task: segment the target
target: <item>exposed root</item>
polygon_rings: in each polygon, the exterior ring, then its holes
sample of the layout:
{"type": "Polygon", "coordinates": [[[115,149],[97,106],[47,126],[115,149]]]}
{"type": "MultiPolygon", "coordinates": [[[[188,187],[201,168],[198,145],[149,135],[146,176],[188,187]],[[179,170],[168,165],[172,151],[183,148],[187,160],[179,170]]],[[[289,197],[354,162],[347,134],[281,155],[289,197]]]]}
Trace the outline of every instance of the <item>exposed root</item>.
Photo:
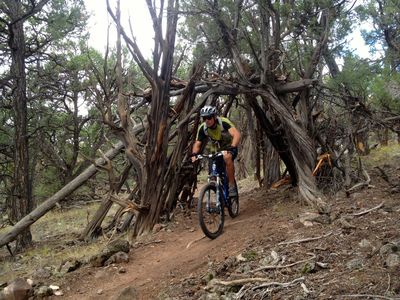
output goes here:
{"type": "Polygon", "coordinates": [[[378,209],[382,207],[383,207],[384,203],[383,201],[382,203],[381,203],[378,205],[370,209],[365,210],[357,213],[353,213],[352,216],[361,216],[366,214],[370,212],[378,209]]]}
{"type": "Polygon", "coordinates": [[[212,285],[233,286],[242,286],[246,284],[255,283],[263,283],[253,288],[254,290],[258,289],[272,286],[287,287],[295,284],[305,279],[305,277],[301,277],[294,280],[290,282],[286,282],[282,283],[278,282],[270,282],[270,278],[255,277],[253,278],[246,278],[229,281],[225,281],[216,279],[211,280],[210,283],[212,285]]]}
{"type": "Polygon", "coordinates": [[[332,233],[332,231],[326,234],[321,236],[308,238],[296,240],[284,242],[279,243],[278,245],[286,245],[300,243],[312,241],[324,238],[330,236],[332,233]]]}
{"type": "Polygon", "coordinates": [[[400,298],[398,297],[390,297],[378,295],[366,294],[350,294],[346,295],[341,295],[337,297],[342,298],[344,298],[345,299],[349,297],[352,298],[361,298],[365,299],[369,298],[376,299],[380,299],[395,300],[399,300],[400,298]]]}
{"type": "Polygon", "coordinates": [[[205,238],[207,236],[203,236],[200,238],[196,239],[192,241],[187,244],[186,249],[187,249],[193,244],[205,238]]]}
{"type": "Polygon", "coordinates": [[[284,265],[278,265],[274,266],[272,265],[264,266],[254,270],[255,271],[251,271],[251,273],[255,273],[254,272],[267,270],[278,269],[288,268],[299,264],[307,262],[316,258],[317,257],[313,254],[309,254],[313,256],[307,259],[295,262],[290,264],[284,265]]]}

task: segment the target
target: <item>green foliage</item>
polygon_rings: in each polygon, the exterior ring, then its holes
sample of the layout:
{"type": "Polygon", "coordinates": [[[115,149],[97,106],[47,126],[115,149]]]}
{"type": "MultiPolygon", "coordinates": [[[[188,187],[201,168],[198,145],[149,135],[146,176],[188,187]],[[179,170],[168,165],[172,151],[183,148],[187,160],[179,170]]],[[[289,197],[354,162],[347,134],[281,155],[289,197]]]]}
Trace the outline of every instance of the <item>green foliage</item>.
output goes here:
{"type": "Polygon", "coordinates": [[[87,36],[84,32],[87,22],[88,17],[83,0],[55,0],[48,3],[39,13],[32,18],[28,20],[27,27],[27,39],[28,43],[32,42],[36,39],[43,43],[50,40],[52,43],[52,51],[57,50],[64,52],[65,49],[72,46],[73,47],[77,40],[87,39],[87,36]],[[42,21],[46,19],[46,23],[42,21]]]}
{"type": "Polygon", "coordinates": [[[250,250],[245,252],[241,255],[248,261],[252,261],[256,259],[258,255],[258,253],[254,250],[250,250]]]}
{"type": "Polygon", "coordinates": [[[367,60],[360,58],[350,53],[346,53],[346,54],[341,72],[338,74],[336,78],[329,78],[327,83],[328,87],[338,90],[341,90],[343,87],[354,96],[360,96],[365,99],[368,97],[369,86],[375,75],[376,70],[369,64],[367,60]]]}
{"type": "Polygon", "coordinates": [[[375,77],[372,83],[371,88],[371,99],[372,103],[376,108],[380,109],[382,108],[388,111],[395,112],[400,114],[400,73],[392,74],[391,76],[383,74],[375,77]]]}
{"type": "Polygon", "coordinates": [[[363,5],[359,5],[357,8],[358,15],[361,21],[368,21],[374,25],[362,31],[362,34],[366,42],[375,53],[383,49],[385,52],[383,59],[386,65],[390,66],[392,70],[391,71],[399,72],[400,60],[400,37],[399,33],[400,27],[400,18],[399,20],[400,6],[398,0],[391,0],[377,1],[369,0],[363,5]]]}

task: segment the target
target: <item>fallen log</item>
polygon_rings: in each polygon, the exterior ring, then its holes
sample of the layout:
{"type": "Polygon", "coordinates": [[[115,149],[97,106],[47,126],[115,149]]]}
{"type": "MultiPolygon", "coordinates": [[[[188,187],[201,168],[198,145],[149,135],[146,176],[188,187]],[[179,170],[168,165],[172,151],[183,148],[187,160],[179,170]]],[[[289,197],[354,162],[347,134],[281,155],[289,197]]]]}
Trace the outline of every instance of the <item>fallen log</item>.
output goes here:
{"type": "MultiPolygon", "coordinates": [[[[95,165],[90,166],[78,176],[62,188],[60,190],[37,207],[31,212],[16,223],[11,229],[11,230],[0,236],[0,247],[1,247],[11,242],[21,233],[49,211],[56,206],[56,203],[62,200],[69,195],[83,184],[94,175],[98,172],[96,165],[103,165],[106,161],[102,158],[96,159],[95,165]]],[[[124,146],[122,142],[118,142],[114,147],[106,152],[105,155],[108,159],[112,159],[118,155],[124,146]]]]}

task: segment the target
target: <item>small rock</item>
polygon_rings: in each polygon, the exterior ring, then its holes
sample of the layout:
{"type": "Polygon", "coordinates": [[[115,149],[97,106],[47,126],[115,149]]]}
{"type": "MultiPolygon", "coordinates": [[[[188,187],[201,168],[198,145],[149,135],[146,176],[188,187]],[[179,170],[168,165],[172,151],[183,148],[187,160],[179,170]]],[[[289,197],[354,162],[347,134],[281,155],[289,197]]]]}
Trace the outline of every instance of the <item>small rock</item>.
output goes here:
{"type": "Polygon", "coordinates": [[[400,193],[400,186],[395,186],[397,187],[392,188],[390,191],[391,194],[400,193]]]}
{"type": "Polygon", "coordinates": [[[34,286],[34,281],[33,280],[28,278],[27,280],[26,278],[26,281],[31,287],[34,286]]]}
{"type": "Polygon", "coordinates": [[[310,227],[314,225],[311,221],[303,221],[303,225],[306,227],[310,227]]]}
{"type": "Polygon", "coordinates": [[[95,279],[103,279],[108,277],[109,275],[109,274],[108,270],[101,269],[101,270],[95,273],[94,276],[95,279]]]}
{"type": "Polygon", "coordinates": [[[34,293],[35,297],[39,298],[43,298],[48,297],[52,295],[53,295],[53,290],[47,286],[41,286],[37,289],[36,289],[34,293]]]}
{"type": "Polygon", "coordinates": [[[89,260],[90,265],[94,267],[99,267],[104,266],[104,264],[112,255],[116,253],[121,252],[129,253],[130,247],[129,242],[126,240],[119,239],[121,240],[116,240],[110,243],[108,246],[104,248],[100,254],[97,254],[91,257],[89,260]]]}
{"type": "Polygon", "coordinates": [[[133,286],[125,288],[116,298],[113,299],[118,300],[134,300],[139,299],[138,294],[136,290],[133,286]]]}
{"type": "Polygon", "coordinates": [[[328,269],[328,264],[326,263],[320,262],[316,262],[316,264],[319,268],[324,269],[328,269]]]}
{"type": "Polygon", "coordinates": [[[0,299],[28,299],[30,295],[32,292],[32,287],[28,284],[26,280],[22,278],[16,278],[16,279],[12,281],[9,285],[8,284],[0,294],[0,299]]]}
{"type": "Polygon", "coordinates": [[[79,268],[82,264],[81,261],[75,259],[71,259],[62,263],[59,269],[59,272],[63,274],[65,274],[74,271],[79,268]]]}
{"type": "Polygon", "coordinates": [[[299,217],[299,221],[306,226],[313,226],[312,225],[312,221],[314,221],[314,219],[319,217],[319,215],[320,214],[316,213],[307,212],[302,214],[299,217]],[[311,222],[311,225],[310,224],[311,222]]]}
{"type": "Polygon", "coordinates": [[[127,272],[125,268],[122,267],[118,269],[118,273],[123,274],[127,272]]]}
{"type": "Polygon", "coordinates": [[[104,292],[102,291],[104,290],[100,289],[98,291],[97,289],[97,294],[100,295],[104,292]]]}
{"type": "Polygon", "coordinates": [[[398,251],[398,245],[395,243],[391,242],[382,246],[379,251],[382,258],[386,257],[387,255],[395,252],[398,251]]]}
{"type": "Polygon", "coordinates": [[[316,266],[315,262],[311,261],[309,262],[307,262],[304,266],[302,270],[303,275],[304,274],[314,273],[318,270],[316,270],[316,266]]]}
{"type": "Polygon", "coordinates": [[[243,262],[246,261],[246,257],[245,259],[241,253],[240,254],[236,256],[236,260],[239,262],[243,262]]]}
{"type": "Polygon", "coordinates": [[[362,194],[358,192],[354,193],[352,195],[353,200],[354,199],[358,199],[363,197],[363,194],[362,194]]]}
{"type": "Polygon", "coordinates": [[[111,253],[111,255],[118,252],[122,252],[129,253],[130,249],[130,245],[128,241],[126,240],[119,239],[112,242],[103,250],[103,253],[111,253]]]}
{"type": "Polygon", "coordinates": [[[106,266],[110,265],[114,263],[116,264],[120,263],[124,263],[129,262],[129,257],[127,253],[123,252],[119,252],[114,254],[103,264],[106,266]]]}
{"type": "Polygon", "coordinates": [[[32,274],[33,278],[40,279],[46,279],[51,277],[52,273],[50,269],[51,268],[45,267],[44,268],[40,268],[37,270],[32,274]]]}
{"type": "Polygon", "coordinates": [[[369,240],[364,239],[360,241],[359,246],[362,248],[372,248],[372,245],[369,240]]]}
{"type": "Polygon", "coordinates": [[[155,224],[152,231],[154,232],[152,233],[156,233],[160,231],[163,227],[161,224],[157,223],[158,224],[155,224]]]}
{"type": "Polygon", "coordinates": [[[340,218],[338,221],[340,225],[343,229],[353,229],[357,227],[351,224],[344,218],[340,218]]]}
{"type": "Polygon", "coordinates": [[[273,265],[277,265],[281,259],[277,252],[272,250],[270,255],[267,256],[260,260],[259,263],[263,266],[273,265]]]}
{"type": "Polygon", "coordinates": [[[54,292],[54,295],[57,296],[63,296],[64,295],[62,291],[60,290],[58,290],[54,292]]]}
{"type": "Polygon", "coordinates": [[[397,254],[393,253],[388,255],[385,261],[385,265],[390,268],[399,266],[400,264],[400,256],[397,254]]]}
{"type": "Polygon", "coordinates": [[[58,286],[54,285],[50,285],[49,288],[50,288],[54,291],[58,290],[61,288],[58,286]]]}
{"type": "Polygon", "coordinates": [[[355,258],[357,259],[353,259],[347,262],[346,265],[349,270],[360,269],[363,267],[363,259],[359,258],[355,258]]]}

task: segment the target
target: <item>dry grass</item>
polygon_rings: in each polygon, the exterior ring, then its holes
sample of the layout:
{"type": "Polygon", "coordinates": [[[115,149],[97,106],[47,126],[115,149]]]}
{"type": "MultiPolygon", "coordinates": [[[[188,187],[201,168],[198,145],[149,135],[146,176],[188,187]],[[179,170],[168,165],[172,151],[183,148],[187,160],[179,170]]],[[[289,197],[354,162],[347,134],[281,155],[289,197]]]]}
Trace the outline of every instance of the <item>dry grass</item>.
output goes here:
{"type": "Polygon", "coordinates": [[[371,150],[371,153],[362,161],[368,166],[375,166],[379,164],[387,164],[392,165],[394,159],[400,159],[400,144],[396,143],[392,142],[394,143],[391,143],[387,146],[382,146],[376,149],[371,150]]]}
{"type": "MultiPolygon", "coordinates": [[[[58,209],[51,211],[44,216],[31,226],[31,231],[34,243],[34,247],[27,249],[24,253],[11,257],[3,246],[0,253],[0,283],[9,281],[17,277],[28,277],[37,270],[41,268],[50,268],[53,274],[57,274],[57,270],[63,261],[70,259],[77,259],[84,260],[99,252],[107,241],[105,238],[101,237],[93,243],[89,243],[77,242],[77,238],[97,210],[99,204],[95,203],[82,207],[78,207],[70,209],[58,209]]],[[[116,207],[113,207],[107,218],[111,218],[115,212],[116,207]]],[[[3,228],[1,232],[6,232],[10,228],[3,228]]]]}

